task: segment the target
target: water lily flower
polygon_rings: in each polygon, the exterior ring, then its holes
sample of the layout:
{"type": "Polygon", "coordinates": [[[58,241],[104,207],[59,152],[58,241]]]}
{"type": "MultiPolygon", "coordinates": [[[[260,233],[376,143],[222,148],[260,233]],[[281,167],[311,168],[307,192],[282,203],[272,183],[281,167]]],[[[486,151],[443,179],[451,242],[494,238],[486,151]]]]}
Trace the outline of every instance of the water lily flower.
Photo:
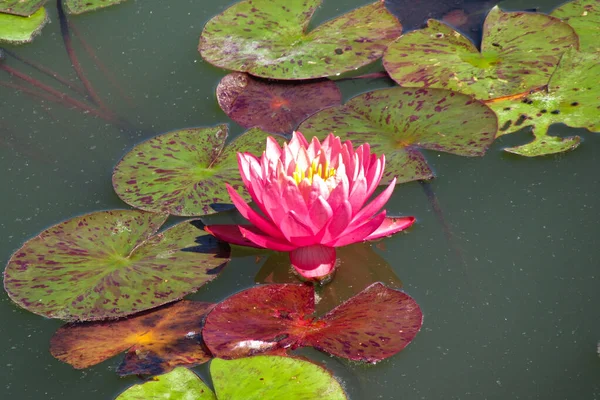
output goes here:
{"type": "Polygon", "coordinates": [[[354,150],[350,141],[343,142],[331,133],[322,143],[314,136],[310,144],[300,132],[294,132],[291,141],[282,147],[271,137],[267,138],[266,148],[260,159],[249,153],[238,153],[238,165],[245,186],[259,211],[252,209],[228,183],[227,188],[234,205],[250,224],[244,225],[212,225],[204,228],[216,237],[233,244],[263,248],[289,253],[292,266],[299,275],[308,280],[324,280],[333,272],[336,262],[336,248],[361,241],[377,239],[404,230],[414,223],[415,217],[386,218],[386,211],[381,209],[391,196],[396,182],[395,177],[387,188],[366,205],[381,180],[384,171],[385,155],[371,154],[369,144],[364,144],[354,150]]]}

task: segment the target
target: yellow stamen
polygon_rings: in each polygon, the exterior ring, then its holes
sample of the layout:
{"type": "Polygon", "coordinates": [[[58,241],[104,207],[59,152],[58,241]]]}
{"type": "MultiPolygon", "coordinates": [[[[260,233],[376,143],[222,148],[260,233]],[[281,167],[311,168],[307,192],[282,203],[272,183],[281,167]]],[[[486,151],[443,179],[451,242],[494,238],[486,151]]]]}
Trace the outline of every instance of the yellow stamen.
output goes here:
{"type": "Polygon", "coordinates": [[[325,180],[336,175],[336,169],[329,167],[329,161],[326,161],[324,164],[320,163],[318,158],[315,158],[312,162],[309,168],[305,171],[300,169],[298,164],[292,176],[297,185],[306,178],[310,184],[312,184],[314,176],[318,176],[325,180]]]}

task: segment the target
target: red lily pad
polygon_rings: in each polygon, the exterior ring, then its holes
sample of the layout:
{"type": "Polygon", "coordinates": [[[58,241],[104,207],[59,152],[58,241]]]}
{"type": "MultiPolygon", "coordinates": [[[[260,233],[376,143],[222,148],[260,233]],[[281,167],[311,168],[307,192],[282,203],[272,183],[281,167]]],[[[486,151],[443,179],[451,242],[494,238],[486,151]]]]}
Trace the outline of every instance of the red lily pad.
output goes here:
{"type": "Polygon", "coordinates": [[[245,128],[258,127],[267,132],[283,134],[290,133],[307,117],[325,108],[341,104],[341,93],[335,83],[329,80],[306,82],[276,82],[260,80],[243,73],[234,72],[224,77],[219,84],[216,91],[219,104],[223,111],[233,120],[245,128]]]}
{"type": "Polygon", "coordinates": [[[351,99],[343,106],[328,108],[310,117],[302,123],[298,129],[307,137],[316,136],[323,138],[331,132],[345,140],[351,140],[355,146],[368,142],[373,152],[386,155],[385,171],[380,184],[387,184],[397,175],[398,183],[431,178],[435,176],[418,149],[436,150],[464,156],[482,156],[493,141],[497,130],[497,118],[493,111],[482,102],[463,94],[440,89],[391,88],[364,93],[351,99]]]}
{"type": "Polygon", "coordinates": [[[401,23],[386,10],[383,0],[356,9],[323,24],[311,31],[307,31],[310,19],[322,0],[289,0],[283,3],[266,0],[245,0],[234,5],[209,21],[202,32],[198,49],[204,59],[215,66],[267,78],[282,79],[307,79],[331,76],[356,69],[381,57],[387,45],[401,34],[401,23]]]}
{"type": "Polygon", "coordinates": [[[585,52],[591,52],[600,53],[600,46],[597,39],[600,37],[600,0],[576,0],[564,4],[553,11],[550,15],[559,18],[572,26],[579,37],[580,51],[585,52]]]}
{"type": "Polygon", "coordinates": [[[39,315],[71,321],[98,320],[122,317],[162,305],[180,299],[216,277],[229,260],[229,249],[222,247],[219,243],[197,226],[199,221],[188,221],[180,223],[160,233],[156,233],[166,219],[166,215],[129,210],[115,210],[94,213],[74,218],[49,228],[27,242],[12,255],[4,273],[4,285],[11,299],[20,306],[39,315]]]}
{"type": "Polygon", "coordinates": [[[422,326],[422,313],[415,301],[403,292],[387,288],[382,283],[375,283],[319,319],[311,318],[314,311],[314,294],[311,286],[283,284],[258,286],[238,293],[219,303],[207,317],[203,333],[204,340],[213,354],[221,358],[238,358],[279,349],[293,349],[303,346],[311,346],[331,354],[357,361],[376,362],[395,354],[409,344],[422,326]]]}
{"type": "Polygon", "coordinates": [[[479,99],[486,100],[523,92],[546,85],[565,50],[578,44],[578,39],[574,29],[559,19],[544,14],[521,12],[503,12],[496,6],[489,13],[484,24],[480,53],[470,40],[442,22],[429,20],[427,28],[405,34],[389,46],[384,56],[384,67],[395,81],[405,87],[420,87],[443,88],[471,95],[479,99]]]}
{"type": "Polygon", "coordinates": [[[12,14],[26,17],[30,16],[40,9],[44,4],[46,0],[2,0],[0,3],[0,13],[12,14]]]}
{"type": "Polygon", "coordinates": [[[167,372],[178,366],[192,366],[202,364],[212,357],[201,343],[201,331],[205,315],[213,308],[214,304],[184,300],[158,309],[115,321],[77,324],[69,324],[62,327],[55,333],[50,342],[50,352],[54,357],[79,369],[90,367],[121,353],[127,351],[126,357],[117,370],[121,376],[133,374],[149,374],[154,375],[167,372]]]}
{"type": "Polygon", "coordinates": [[[122,200],[134,207],[148,211],[166,213],[182,216],[192,216],[216,213],[215,207],[221,203],[231,204],[230,197],[223,182],[227,182],[239,191],[243,198],[249,202],[250,198],[244,189],[237,162],[237,152],[242,151],[260,154],[264,151],[267,134],[256,127],[251,129],[225,147],[225,141],[228,135],[228,129],[225,124],[209,128],[191,128],[159,135],[134,147],[116,166],[113,175],[113,188],[122,200]]]}

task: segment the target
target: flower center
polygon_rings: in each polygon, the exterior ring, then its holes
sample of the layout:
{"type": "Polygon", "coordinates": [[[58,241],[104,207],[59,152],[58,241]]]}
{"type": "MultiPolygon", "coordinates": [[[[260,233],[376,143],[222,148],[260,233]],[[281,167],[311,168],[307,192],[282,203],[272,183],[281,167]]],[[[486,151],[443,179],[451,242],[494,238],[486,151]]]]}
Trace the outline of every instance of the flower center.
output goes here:
{"type": "Polygon", "coordinates": [[[336,169],[329,167],[329,162],[321,163],[318,158],[315,158],[309,168],[305,171],[300,169],[300,165],[296,165],[296,168],[293,174],[293,178],[297,185],[305,179],[308,179],[309,184],[312,184],[314,176],[320,176],[324,181],[336,174],[336,169]]]}

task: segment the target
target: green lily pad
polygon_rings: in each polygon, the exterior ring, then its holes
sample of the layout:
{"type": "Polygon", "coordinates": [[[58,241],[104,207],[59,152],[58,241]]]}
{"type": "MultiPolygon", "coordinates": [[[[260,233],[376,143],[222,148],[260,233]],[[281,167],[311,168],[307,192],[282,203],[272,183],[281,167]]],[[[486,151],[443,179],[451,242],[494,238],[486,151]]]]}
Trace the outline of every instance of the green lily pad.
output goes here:
{"type": "Polygon", "coordinates": [[[191,128],[159,135],[134,147],[116,166],[113,175],[113,187],[121,199],[132,206],[144,210],[182,216],[205,215],[215,213],[215,205],[231,202],[224,183],[227,182],[239,191],[246,200],[251,200],[244,190],[237,163],[237,152],[244,151],[259,155],[265,150],[267,134],[258,128],[250,129],[226,147],[225,142],[228,135],[228,128],[225,124],[209,128],[191,128]]]}
{"type": "Polygon", "coordinates": [[[27,17],[33,14],[41,8],[47,0],[0,0],[0,13],[3,13],[17,15],[27,17]]]}
{"type": "Polygon", "coordinates": [[[598,38],[600,38],[600,0],[576,0],[565,4],[554,10],[551,15],[561,19],[573,27],[579,38],[580,51],[585,52],[600,52],[600,46],[598,38]]]}
{"type": "Polygon", "coordinates": [[[163,400],[167,399],[174,400],[217,400],[214,394],[210,389],[195,373],[183,367],[179,367],[166,374],[156,376],[149,380],[141,384],[137,384],[129,388],[119,395],[115,400],[163,400]]]}
{"type": "Polygon", "coordinates": [[[328,371],[318,365],[303,360],[279,356],[256,356],[247,358],[233,360],[213,359],[210,365],[210,369],[217,398],[231,400],[268,400],[283,399],[306,400],[346,400],[347,398],[342,387],[328,371]]]}
{"type": "Polygon", "coordinates": [[[0,13],[0,42],[6,42],[14,44],[27,43],[32,41],[34,36],[38,34],[48,21],[48,17],[45,8],[40,8],[34,13],[28,17],[0,13]]]}
{"type": "Polygon", "coordinates": [[[245,0],[234,5],[209,21],[203,29],[198,50],[205,60],[219,67],[267,78],[284,79],[306,79],[331,76],[355,69],[380,58],[387,45],[401,34],[402,26],[387,10],[382,0],[356,9],[323,24],[307,33],[310,19],[322,0],[289,0],[282,2],[267,0],[245,0]]]}
{"type": "Polygon", "coordinates": [[[118,4],[126,0],[64,0],[67,9],[70,14],[79,14],[118,4]]]}
{"type": "Polygon", "coordinates": [[[443,23],[430,19],[426,28],[405,34],[389,46],[384,56],[384,67],[395,81],[404,87],[421,87],[444,88],[475,96],[479,100],[491,99],[523,92],[546,85],[562,55],[567,49],[578,44],[578,39],[574,29],[559,19],[544,14],[520,12],[504,12],[495,6],[486,17],[480,53],[468,38],[443,23]]]}
{"type": "Polygon", "coordinates": [[[373,152],[386,155],[385,170],[381,184],[389,183],[396,175],[399,183],[434,177],[434,173],[427,164],[423,155],[419,152],[419,148],[446,152],[464,156],[482,156],[493,141],[497,128],[497,118],[492,110],[480,101],[466,95],[441,89],[391,88],[364,93],[349,100],[345,105],[326,109],[310,117],[299,126],[298,130],[308,137],[312,136],[325,137],[330,131],[344,140],[351,140],[355,146],[368,142],[373,152]]]}
{"type": "Polygon", "coordinates": [[[229,250],[221,247],[212,237],[196,226],[197,221],[182,222],[161,233],[156,233],[166,219],[167,215],[155,214],[132,210],[113,210],[94,213],[73,218],[47,229],[27,242],[12,255],[4,273],[4,285],[11,299],[20,306],[39,315],[71,321],[84,320],[97,320],[121,317],[152,308],[179,299],[215,278],[228,261],[229,250]]]}
{"type": "Polygon", "coordinates": [[[487,104],[497,113],[499,120],[499,136],[517,131],[526,126],[531,126],[535,137],[534,141],[525,145],[505,149],[506,151],[526,156],[537,156],[557,153],[575,149],[580,144],[580,138],[576,136],[565,138],[548,136],[548,127],[554,123],[562,123],[570,127],[585,128],[593,132],[600,132],[600,91],[597,80],[600,76],[600,54],[584,53],[571,49],[565,53],[550,81],[547,89],[534,92],[522,98],[494,101],[487,104]]]}

